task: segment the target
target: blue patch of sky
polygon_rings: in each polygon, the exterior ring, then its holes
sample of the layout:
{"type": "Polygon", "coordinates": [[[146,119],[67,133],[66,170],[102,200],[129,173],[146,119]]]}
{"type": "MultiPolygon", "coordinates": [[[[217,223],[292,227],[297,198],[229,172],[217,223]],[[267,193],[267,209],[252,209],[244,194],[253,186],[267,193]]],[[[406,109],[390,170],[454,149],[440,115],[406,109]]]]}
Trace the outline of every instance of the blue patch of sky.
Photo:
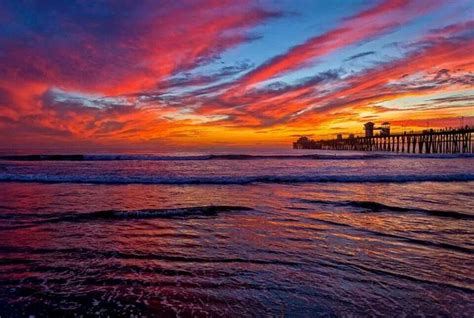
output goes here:
{"type": "MultiPolygon", "coordinates": [[[[302,44],[310,38],[314,36],[323,34],[328,31],[337,26],[342,20],[367,7],[366,1],[335,1],[331,2],[327,1],[312,1],[306,0],[297,2],[285,0],[286,1],[264,1],[264,7],[283,12],[283,17],[273,18],[258,26],[252,29],[249,33],[259,36],[259,38],[240,45],[221,54],[219,59],[212,63],[197,68],[192,72],[203,74],[212,73],[225,66],[234,65],[240,62],[244,59],[248,59],[257,67],[274,57],[283,54],[296,45],[302,44]]],[[[240,77],[235,75],[234,78],[240,77]]]]}
{"type": "MultiPolygon", "coordinates": [[[[263,7],[283,13],[281,17],[273,18],[252,29],[249,33],[258,37],[256,39],[242,44],[221,54],[218,59],[208,64],[203,65],[189,72],[192,75],[200,74],[207,75],[219,72],[222,67],[230,66],[247,61],[257,67],[277,56],[285,53],[293,47],[302,43],[315,36],[323,34],[338,26],[342,20],[368,8],[367,2],[363,0],[354,1],[350,2],[339,0],[329,2],[321,1],[302,0],[297,2],[288,0],[278,1],[267,0],[263,2],[263,7]]],[[[171,93],[176,95],[190,93],[197,88],[205,87],[233,81],[245,74],[246,71],[224,78],[209,85],[175,88],[171,93]]]]}
{"type": "Polygon", "coordinates": [[[299,82],[303,78],[307,78],[331,70],[341,70],[341,76],[343,77],[375,67],[380,64],[396,60],[406,56],[408,50],[398,45],[392,45],[397,43],[406,44],[413,43],[422,39],[422,36],[434,29],[450,25],[456,21],[456,23],[467,21],[469,20],[469,14],[465,14],[464,5],[445,5],[437,10],[413,20],[397,29],[377,37],[345,47],[317,60],[303,68],[267,81],[259,86],[267,85],[275,82],[282,81],[290,84],[299,82]],[[351,57],[357,54],[372,51],[376,53],[354,60],[347,60],[351,57]]]}
{"type": "MultiPolygon", "coordinates": [[[[256,68],[276,56],[283,54],[296,45],[302,44],[312,37],[320,35],[335,28],[345,19],[374,5],[365,1],[335,1],[327,2],[304,0],[296,2],[288,0],[280,1],[266,0],[264,6],[283,12],[283,17],[274,18],[254,28],[251,33],[262,37],[240,45],[221,54],[219,58],[213,62],[197,68],[189,73],[206,75],[216,73],[223,67],[238,64],[245,60],[253,63],[256,68]]],[[[461,2],[446,4],[438,9],[425,15],[421,16],[394,30],[368,40],[345,47],[315,61],[298,70],[282,75],[261,83],[257,87],[263,86],[282,81],[288,84],[295,84],[302,80],[330,70],[339,70],[342,77],[348,76],[375,67],[381,63],[389,62],[404,57],[409,50],[402,45],[417,42],[429,31],[449,25],[455,21],[459,23],[470,19],[473,5],[461,2]],[[374,51],[374,53],[354,60],[349,59],[353,56],[361,53],[374,51]]],[[[233,81],[247,72],[245,71],[220,80],[211,85],[233,81]]],[[[173,93],[180,94],[189,93],[198,87],[184,87],[175,89],[173,93]]]]}

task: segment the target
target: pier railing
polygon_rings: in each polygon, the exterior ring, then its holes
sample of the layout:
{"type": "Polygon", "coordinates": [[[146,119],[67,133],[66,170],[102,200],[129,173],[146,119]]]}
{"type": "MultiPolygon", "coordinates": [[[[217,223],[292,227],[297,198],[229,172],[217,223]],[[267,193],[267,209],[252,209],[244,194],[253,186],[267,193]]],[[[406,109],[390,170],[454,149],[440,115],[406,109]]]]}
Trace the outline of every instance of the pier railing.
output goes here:
{"type": "MultiPolygon", "coordinates": [[[[474,127],[459,128],[461,129],[432,130],[432,129],[421,132],[416,132],[392,134],[387,136],[382,135],[378,135],[370,137],[352,137],[348,138],[317,141],[318,146],[317,148],[329,150],[377,151],[386,151],[391,152],[429,154],[444,153],[474,153],[474,145],[473,138],[474,127]]],[[[306,147],[299,147],[296,142],[293,147],[302,149],[306,147]]]]}

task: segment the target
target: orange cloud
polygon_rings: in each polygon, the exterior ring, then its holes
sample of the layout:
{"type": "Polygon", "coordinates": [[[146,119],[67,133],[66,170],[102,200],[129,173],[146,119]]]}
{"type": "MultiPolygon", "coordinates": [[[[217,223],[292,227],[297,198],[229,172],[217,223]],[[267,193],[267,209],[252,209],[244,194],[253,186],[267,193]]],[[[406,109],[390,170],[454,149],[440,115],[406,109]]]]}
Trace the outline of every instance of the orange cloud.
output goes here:
{"type": "Polygon", "coordinates": [[[430,32],[412,43],[404,44],[405,56],[373,65],[355,73],[347,73],[343,68],[316,74],[292,85],[281,82],[265,85],[267,80],[299,69],[334,52],[387,33],[438,6],[438,1],[420,2],[406,0],[384,1],[345,20],[336,28],[314,37],[258,66],[240,78],[236,76],[254,66],[250,61],[225,67],[206,74],[193,73],[198,67],[217,61],[221,54],[231,48],[256,39],[249,31],[255,26],[280,14],[256,6],[250,1],[241,2],[204,0],[164,4],[159,10],[146,4],[137,6],[127,2],[110,3],[128,14],[104,21],[99,17],[80,16],[77,21],[57,20],[57,24],[67,32],[52,37],[33,29],[24,33],[22,39],[0,39],[0,143],[10,147],[27,143],[69,145],[73,144],[174,146],[183,144],[189,147],[223,145],[277,145],[289,142],[297,134],[331,135],[341,129],[358,130],[364,120],[388,119],[396,126],[419,126],[428,119],[435,125],[443,125],[460,116],[467,116],[470,102],[461,99],[431,100],[430,96],[442,93],[466,91],[474,85],[474,61],[469,48],[474,46],[471,30],[474,22],[462,22],[430,32]],[[420,97],[426,105],[413,105],[408,109],[387,107],[386,102],[408,97],[420,97]]]}

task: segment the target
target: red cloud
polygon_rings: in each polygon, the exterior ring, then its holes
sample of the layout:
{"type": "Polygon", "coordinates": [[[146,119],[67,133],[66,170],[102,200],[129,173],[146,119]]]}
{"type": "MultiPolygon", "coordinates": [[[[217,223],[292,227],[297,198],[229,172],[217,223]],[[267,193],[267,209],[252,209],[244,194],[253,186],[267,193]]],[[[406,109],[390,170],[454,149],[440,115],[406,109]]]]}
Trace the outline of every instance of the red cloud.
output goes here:
{"type": "Polygon", "coordinates": [[[183,5],[163,4],[158,8],[145,5],[134,9],[127,15],[122,15],[112,22],[107,20],[103,22],[99,19],[91,22],[71,22],[61,18],[57,22],[63,30],[52,34],[32,30],[23,34],[24,39],[11,38],[0,39],[4,55],[0,61],[0,69],[4,78],[19,85],[25,82],[39,83],[71,90],[104,94],[124,94],[152,88],[164,79],[180,71],[187,70],[209,61],[222,52],[250,38],[245,32],[253,26],[277,14],[253,7],[246,1],[236,5],[234,1],[221,1],[206,0],[187,2],[183,5]]]}
{"type": "Polygon", "coordinates": [[[134,93],[138,91],[153,89],[172,75],[191,69],[211,61],[224,51],[241,43],[252,39],[248,32],[252,27],[279,14],[258,8],[249,0],[238,2],[232,1],[201,0],[163,3],[156,7],[156,2],[136,4],[118,1],[107,3],[107,12],[117,12],[116,16],[110,19],[100,16],[91,19],[92,8],[86,8],[86,16],[59,15],[50,12],[46,19],[58,19],[41,28],[29,28],[28,21],[16,21],[13,13],[1,15],[0,20],[6,20],[16,30],[22,30],[19,37],[0,37],[0,132],[2,144],[13,144],[19,138],[26,141],[37,136],[58,139],[105,138],[150,139],[165,135],[170,123],[160,118],[160,112],[128,106],[125,111],[106,109],[98,109],[76,105],[57,104],[44,98],[52,87],[75,92],[90,93],[98,96],[134,93]],[[56,28],[52,33],[46,31],[52,25],[56,28]]]}
{"type": "Polygon", "coordinates": [[[320,83],[310,81],[304,84],[279,90],[256,90],[234,96],[230,98],[225,95],[224,101],[215,100],[200,109],[203,114],[227,114],[231,116],[227,124],[258,127],[269,125],[287,124],[292,125],[304,124],[312,125],[325,120],[327,115],[338,110],[353,107],[366,107],[372,103],[408,95],[423,95],[443,90],[469,86],[470,72],[474,71],[474,60],[471,53],[467,48],[474,46],[474,41],[473,37],[457,38],[462,33],[470,30],[470,23],[464,23],[451,26],[437,36],[429,34],[418,41],[418,48],[401,59],[381,64],[366,71],[332,83],[337,88],[325,93],[320,83]],[[456,79],[440,81],[437,74],[441,70],[450,70],[462,74],[456,79]],[[427,79],[421,82],[403,82],[406,74],[419,74],[427,79]],[[232,105],[239,105],[230,109],[226,108],[226,101],[230,101],[232,105]],[[462,80],[462,76],[468,76],[467,82],[462,80]],[[300,114],[304,109],[310,109],[300,114]]]}
{"type": "MultiPolygon", "coordinates": [[[[250,6],[247,1],[239,7],[232,1],[206,1],[185,3],[186,10],[180,5],[168,3],[159,11],[142,8],[139,13],[130,9],[126,20],[114,20],[116,31],[109,34],[99,22],[83,25],[62,21],[66,33],[50,38],[44,34],[28,33],[25,41],[1,39],[0,74],[0,142],[4,145],[25,142],[36,143],[40,140],[66,143],[95,140],[113,143],[127,141],[134,144],[149,140],[160,142],[180,136],[193,135],[192,143],[204,142],[197,137],[201,131],[271,127],[277,130],[296,130],[335,120],[358,120],[361,108],[378,114],[387,111],[381,107],[367,106],[373,103],[408,95],[425,94],[467,85],[455,72],[464,73],[474,70],[474,62],[469,47],[474,46],[472,37],[460,37],[461,33],[472,28],[472,22],[450,26],[430,34],[412,46],[412,51],[404,58],[379,65],[343,79],[338,72],[322,75],[294,86],[278,85],[261,89],[247,89],[248,87],[274,77],[300,68],[322,56],[389,31],[434,7],[438,2],[385,1],[343,21],[340,26],[322,35],[317,36],[260,66],[235,82],[229,82],[178,95],[168,105],[156,91],[183,84],[191,85],[212,83],[224,73],[218,72],[212,76],[169,77],[211,61],[222,52],[251,38],[245,31],[275,14],[250,6]],[[87,107],[84,103],[48,97],[53,86],[69,91],[88,93],[91,100],[108,94],[126,96],[123,101],[105,102],[97,107],[87,107]],[[197,115],[217,115],[218,122],[193,122],[190,118],[197,115]],[[406,74],[422,74],[424,81],[412,83],[405,79],[406,74]],[[190,112],[180,117],[182,109],[190,112]],[[174,117],[165,116],[167,112],[173,112],[174,117]]],[[[454,114],[434,110],[425,114],[450,119],[454,114]]],[[[399,122],[410,123],[399,116],[399,122]]]]}

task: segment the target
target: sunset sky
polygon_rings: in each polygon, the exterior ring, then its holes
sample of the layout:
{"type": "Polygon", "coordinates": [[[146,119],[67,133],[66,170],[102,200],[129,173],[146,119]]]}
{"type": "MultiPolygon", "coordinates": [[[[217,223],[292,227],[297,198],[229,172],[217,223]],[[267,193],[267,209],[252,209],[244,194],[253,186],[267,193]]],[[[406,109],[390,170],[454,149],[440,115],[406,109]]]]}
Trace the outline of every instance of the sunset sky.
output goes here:
{"type": "Polygon", "coordinates": [[[272,0],[251,1],[205,0],[168,1],[39,1],[1,0],[0,8],[0,147],[16,149],[40,148],[69,149],[173,149],[258,148],[287,147],[299,135],[309,135],[316,139],[332,137],[336,133],[362,133],[362,124],[370,120],[375,122],[390,121],[394,131],[456,126],[463,124],[474,125],[474,0],[435,1],[431,0],[358,1],[272,0]]]}

